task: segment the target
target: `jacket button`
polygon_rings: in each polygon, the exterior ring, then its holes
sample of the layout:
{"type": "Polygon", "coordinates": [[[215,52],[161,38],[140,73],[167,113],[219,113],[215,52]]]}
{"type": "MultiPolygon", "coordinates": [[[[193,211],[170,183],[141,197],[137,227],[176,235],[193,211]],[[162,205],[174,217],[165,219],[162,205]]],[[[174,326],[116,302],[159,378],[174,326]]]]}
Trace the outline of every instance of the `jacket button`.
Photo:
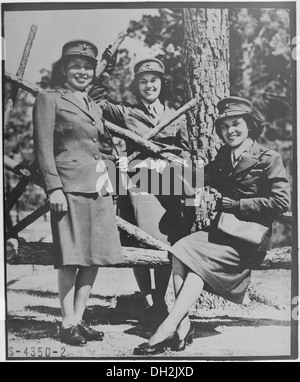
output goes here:
{"type": "Polygon", "coordinates": [[[92,126],[95,126],[96,124],[95,120],[94,122],[93,120],[91,123],[92,126]]]}
{"type": "Polygon", "coordinates": [[[99,156],[98,155],[94,155],[94,159],[97,160],[99,159],[99,156]]]}
{"type": "Polygon", "coordinates": [[[97,139],[95,138],[94,138],[91,140],[95,143],[97,143],[97,139]]]}

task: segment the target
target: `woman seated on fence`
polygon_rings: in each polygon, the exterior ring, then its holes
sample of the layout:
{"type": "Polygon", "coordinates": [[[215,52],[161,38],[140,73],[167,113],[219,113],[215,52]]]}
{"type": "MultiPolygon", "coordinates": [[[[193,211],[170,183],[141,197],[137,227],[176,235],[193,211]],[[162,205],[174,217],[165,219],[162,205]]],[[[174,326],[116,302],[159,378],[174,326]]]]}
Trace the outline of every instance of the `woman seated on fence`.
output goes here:
{"type": "Polygon", "coordinates": [[[91,340],[102,340],[104,334],[91,328],[82,319],[86,304],[98,271],[98,266],[122,262],[121,248],[111,196],[102,192],[98,193],[96,188],[97,180],[101,175],[100,161],[103,156],[100,150],[104,129],[102,121],[102,111],[87,95],[85,91],[94,80],[96,64],[97,49],[95,45],[87,41],[80,40],[66,43],[63,47],[61,59],[55,65],[52,79],[56,89],[38,94],[34,107],[33,116],[35,153],[39,171],[42,176],[51,207],[51,224],[53,239],[53,255],[54,267],[58,269],[58,285],[62,314],[62,324],[60,330],[61,341],[71,345],[80,346],[91,340]]]}
{"type": "Polygon", "coordinates": [[[169,315],[148,342],[141,344],[133,353],[140,355],[151,355],[163,352],[167,347],[179,352],[193,341],[194,328],[187,314],[204,289],[235,303],[242,303],[249,283],[251,265],[252,261],[262,261],[271,236],[272,222],[275,216],[288,210],[290,203],[290,195],[289,184],[280,155],[276,152],[261,146],[256,141],[262,131],[262,121],[254,114],[250,101],[236,97],[228,97],[218,103],[219,116],[216,121],[216,131],[225,144],[220,150],[215,159],[206,169],[206,184],[215,188],[221,195],[217,217],[209,229],[192,234],[178,241],[171,249],[174,285],[176,301],[169,315]]]}

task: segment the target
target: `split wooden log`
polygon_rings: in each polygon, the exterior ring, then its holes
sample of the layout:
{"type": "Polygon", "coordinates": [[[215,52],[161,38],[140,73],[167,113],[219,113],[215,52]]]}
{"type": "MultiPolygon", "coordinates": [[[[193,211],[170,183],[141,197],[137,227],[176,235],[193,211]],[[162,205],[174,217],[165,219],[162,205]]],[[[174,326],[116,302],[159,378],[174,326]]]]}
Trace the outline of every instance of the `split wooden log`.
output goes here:
{"type": "Polygon", "coordinates": [[[164,159],[173,164],[177,167],[178,166],[183,169],[185,167],[184,160],[179,157],[171,152],[167,152],[159,146],[152,142],[147,140],[140,136],[130,131],[124,129],[110,122],[106,122],[106,124],[111,133],[118,137],[128,141],[139,146],[139,149],[143,152],[151,155],[151,157],[157,158],[164,159]]]}
{"type": "Polygon", "coordinates": [[[26,167],[14,160],[5,155],[4,156],[4,161],[3,159],[4,168],[10,171],[11,171],[23,179],[29,182],[31,182],[41,187],[43,187],[43,183],[41,178],[37,173],[33,173],[30,169],[26,167]]]}
{"type": "MultiPolygon", "coordinates": [[[[37,29],[37,25],[32,25],[24,48],[21,60],[16,75],[19,78],[23,78],[28,60],[37,29]]],[[[27,180],[22,179],[18,185],[12,190],[7,194],[6,215],[7,216],[14,205],[20,197],[24,191],[28,183],[27,180]]],[[[4,123],[5,129],[7,128],[14,106],[17,96],[19,90],[19,86],[15,82],[12,88],[10,96],[7,102],[5,110],[4,119],[4,123]]]]}
{"type": "Polygon", "coordinates": [[[7,72],[5,72],[4,79],[15,84],[19,86],[18,87],[34,95],[35,96],[44,89],[28,81],[18,77],[15,75],[11,73],[7,72]]]}
{"type": "MultiPolygon", "coordinates": [[[[190,101],[184,105],[175,112],[172,115],[169,119],[163,121],[153,128],[147,133],[143,136],[143,139],[148,140],[149,140],[154,137],[166,127],[181,116],[182,115],[197,105],[198,100],[199,99],[195,98],[190,101]]],[[[137,151],[133,153],[128,157],[128,163],[129,163],[136,158],[136,157],[139,153],[139,151],[137,151]]]]}
{"type": "MultiPolygon", "coordinates": [[[[109,49],[111,53],[111,57],[112,56],[115,54],[119,47],[122,43],[127,35],[126,33],[122,32],[120,32],[112,45],[109,49]]],[[[105,70],[108,63],[109,62],[105,59],[103,59],[99,64],[96,70],[96,77],[99,78],[100,76],[105,70]]]]}
{"type": "Polygon", "coordinates": [[[26,188],[29,183],[29,180],[27,179],[21,179],[18,183],[10,192],[10,194],[8,199],[6,202],[6,207],[5,209],[7,215],[11,210],[15,204],[22,195],[26,188]]]}
{"type": "MultiPolygon", "coordinates": [[[[7,264],[16,265],[34,264],[37,265],[52,265],[52,258],[51,253],[52,247],[52,243],[34,242],[27,242],[23,240],[18,240],[12,239],[7,242],[6,253],[6,260],[7,264]]],[[[116,264],[102,267],[126,268],[137,267],[148,267],[155,268],[168,267],[170,266],[170,262],[168,258],[168,251],[162,250],[147,249],[131,247],[123,247],[122,249],[124,258],[123,261],[116,264]]],[[[268,251],[267,256],[261,264],[254,267],[255,270],[284,269],[291,269],[291,247],[285,247],[268,251]]]]}
{"type": "Polygon", "coordinates": [[[125,232],[128,236],[135,239],[139,244],[148,248],[149,249],[154,249],[158,250],[167,251],[170,249],[170,246],[148,234],[142,230],[138,227],[126,221],[120,217],[116,215],[116,220],[118,228],[125,232]]]}
{"type": "MultiPolygon", "coordinates": [[[[36,33],[37,29],[37,25],[32,25],[25,45],[22,56],[16,75],[16,77],[22,79],[25,72],[26,67],[32,46],[36,33]]],[[[16,98],[18,93],[19,87],[18,83],[14,82],[13,88],[12,88],[10,97],[7,102],[5,110],[4,121],[4,126],[7,126],[13,109],[16,98]]]]}
{"type": "Polygon", "coordinates": [[[136,145],[138,145],[142,152],[149,153],[150,153],[155,156],[158,156],[162,149],[160,146],[154,144],[154,143],[147,140],[135,133],[120,127],[110,122],[106,121],[105,122],[105,123],[110,132],[114,135],[118,137],[128,141],[136,145]]]}
{"type": "Polygon", "coordinates": [[[39,218],[44,215],[49,211],[50,207],[49,203],[47,200],[45,203],[30,214],[20,221],[8,231],[6,235],[6,239],[9,239],[15,237],[23,230],[39,218]]]}

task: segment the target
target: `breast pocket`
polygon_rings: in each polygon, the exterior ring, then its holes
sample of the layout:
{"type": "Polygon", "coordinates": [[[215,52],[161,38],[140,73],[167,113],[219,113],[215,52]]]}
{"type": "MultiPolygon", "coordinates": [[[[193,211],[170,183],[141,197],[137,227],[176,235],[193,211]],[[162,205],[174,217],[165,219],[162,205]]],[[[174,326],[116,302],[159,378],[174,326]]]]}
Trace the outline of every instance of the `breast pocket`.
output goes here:
{"type": "Polygon", "coordinates": [[[55,162],[58,168],[59,167],[69,167],[78,166],[78,161],[76,160],[61,160],[57,159],[59,160],[55,160],[55,162]]]}
{"type": "Polygon", "coordinates": [[[69,109],[60,108],[60,112],[56,122],[56,129],[64,134],[65,133],[74,133],[76,125],[80,124],[80,118],[77,112],[69,109]]]}

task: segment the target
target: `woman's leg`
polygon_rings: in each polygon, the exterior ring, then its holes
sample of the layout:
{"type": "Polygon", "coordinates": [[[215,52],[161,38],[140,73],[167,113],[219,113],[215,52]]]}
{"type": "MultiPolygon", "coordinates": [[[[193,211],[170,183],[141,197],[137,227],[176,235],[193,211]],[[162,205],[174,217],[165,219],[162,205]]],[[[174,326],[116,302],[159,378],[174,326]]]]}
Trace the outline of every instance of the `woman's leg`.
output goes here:
{"type": "Polygon", "coordinates": [[[165,296],[169,283],[170,277],[172,270],[171,268],[165,268],[161,269],[154,269],[155,289],[155,293],[153,297],[154,299],[154,304],[161,305],[165,304],[165,296]]]}
{"type": "MultiPolygon", "coordinates": [[[[174,256],[172,258],[173,277],[173,281],[174,291],[176,300],[178,296],[189,271],[188,267],[184,264],[178,259],[174,256]]],[[[180,339],[184,338],[188,332],[190,327],[190,321],[187,313],[186,315],[178,325],[176,330],[178,334],[180,339]]]]}
{"type": "Polygon", "coordinates": [[[133,270],[137,283],[142,294],[145,299],[148,306],[153,306],[152,290],[151,283],[151,276],[150,269],[144,268],[140,268],[136,267],[138,268],[133,268],[133,270]]]}
{"type": "Polygon", "coordinates": [[[96,278],[98,270],[98,266],[90,266],[86,267],[81,267],[78,271],[76,278],[75,290],[75,294],[73,302],[74,304],[74,312],[76,324],[80,322],[82,319],[83,314],[86,307],[87,302],[91,292],[92,287],[96,278]]]}
{"type": "Polygon", "coordinates": [[[75,317],[74,306],[75,284],[77,270],[77,266],[68,265],[58,269],[58,283],[59,295],[62,313],[62,326],[66,328],[73,325],[77,324],[75,317]]]}
{"type": "Polygon", "coordinates": [[[169,315],[166,319],[160,326],[157,330],[155,334],[150,338],[149,343],[150,346],[162,341],[176,331],[177,327],[186,316],[187,316],[190,309],[198,298],[203,290],[204,282],[200,276],[192,272],[188,272],[176,300],[174,305],[169,315]]]}
{"type": "Polygon", "coordinates": [[[175,297],[177,298],[181,289],[188,272],[188,268],[178,259],[174,256],[172,256],[172,264],[173,278],[173,282],[175,297]]]}

